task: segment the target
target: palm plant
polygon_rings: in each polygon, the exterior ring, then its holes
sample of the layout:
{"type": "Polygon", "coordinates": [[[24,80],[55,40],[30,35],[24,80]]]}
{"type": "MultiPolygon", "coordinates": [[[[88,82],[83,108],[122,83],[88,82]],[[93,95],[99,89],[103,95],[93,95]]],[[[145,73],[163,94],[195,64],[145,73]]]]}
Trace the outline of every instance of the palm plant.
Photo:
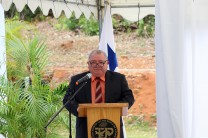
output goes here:
{"type": "Polygon", "coordinates": [[[12,79],[13,80],[17,80],[25,78],[27,76],[29,76],[34,82],[34,75],[39,76],[41,76],[41,72],[42,72],[47,62],[47,56],[46,47],[43,40],[42,42],[38,37],[34,37],[33,39],[28,42],[24,42],[20,39],[16,37],[13,37],[13,39],[7,40],[7,59],[10,64],[8,64],[8,70],[12,71],[10,72],[8,72],[8,77],[12,79]]]}
{"type": "Polygon", "coordinates": [[[17,65],[15,64],[15,60],[14,60],[8,55],[12,55],[13,53],[9,51],[13,51],[12,50],[12,47],[11,50],[9,50],[9,44],[8,46],[9,41],[10,41],[16,38],[22,39],[21,34],[21,32],[20,34],[22,28],[24,27],[25,23],[25,22],[16,21],[10,20],[6,20],[6,40],[7,56],[7,60],[10,62],[7,62],[7,64],[8,72],[7,70],[9,80],[14,79],[18,74],[14,69],[17,65]]]}
{"type": "Polygon", "coordinates": [[[26,23],[25,22],[10,20],[6,20],[6,27],[5,25],[6,29],[6,37],[7,39],[11,39],[15,36],[16,37],[21,38],[21,33],[20,32],[23,27],[24,29],[24,27],[26,23]]]}
{"type": "MultiPolygon", "coordinates": [[[[19,138],[32,137],[41,138],[46,137],[46,135],[44,127],[52,115],[56,112],[57,108],[61,106],[61,102],[56,99],[61,99],[60,95],[53,93],[48,85],[34,84],[23,89],[21,88],[19,83],[14,83],[9,81],[7,82],[2,79],[0,87],[0,98],[2,99],[0,102],[0,120],[2,125],[0,125],[0,133],[12,138],[19,138]]],[[[61,118],[59,118],[53,123],[59,122],[61,118]]]]}
{"type": "MultiPolygon", "coordinates": [[[[4,78],[0,78],[0,133],[10,138],[24,138],[28,137],[43,138],[50,136],[50,131],[46,133],[44,127],[47,123],[51,116],[61,107],[62,103],[62,95],[57,92],[60,88],[53,90],[50,88],[49,84],[42,84],[42,76],[44,68],[47,62],[47,55],[46,46],[44,41],[38,37],[35,37],[25,42],[22,38],[19,38],[14,35],[16,33],[11,33],[7,39],[7,57],[8,81],[5,81],[4,78]],[[25,78],[29,78],[30,83],[28,85],[25,78]]],[[[65,114],[61,112],[61,116],[54,120],[54,124],[61,121],[66,120],[62,118],[67,118],[65,114]]]]}

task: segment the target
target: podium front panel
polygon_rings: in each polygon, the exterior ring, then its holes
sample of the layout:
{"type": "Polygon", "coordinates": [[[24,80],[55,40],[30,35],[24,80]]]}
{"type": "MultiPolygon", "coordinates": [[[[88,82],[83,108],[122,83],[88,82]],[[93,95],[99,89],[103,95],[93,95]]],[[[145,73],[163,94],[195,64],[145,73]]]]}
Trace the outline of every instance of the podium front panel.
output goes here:
{"type": "Polygon", "coordinates": [[[121,118],[120,110],[122,109],[118,108],[90,108],[87,110],[87,114],[88,120],[87,119],[88,127],[88,138],[110,137],[115,138],[120,138],[120,116],[121,118]]]}
{"type": "Polygon", "coordinates": [[[122,115],[127,115],[128,105],[127,103],[102,103],[100,104],[81,104],[80,103],[78,113],[79,111],[79,117],[87,117],[88,133],[88,138],[120,138],[120,119],[122,115]]]}

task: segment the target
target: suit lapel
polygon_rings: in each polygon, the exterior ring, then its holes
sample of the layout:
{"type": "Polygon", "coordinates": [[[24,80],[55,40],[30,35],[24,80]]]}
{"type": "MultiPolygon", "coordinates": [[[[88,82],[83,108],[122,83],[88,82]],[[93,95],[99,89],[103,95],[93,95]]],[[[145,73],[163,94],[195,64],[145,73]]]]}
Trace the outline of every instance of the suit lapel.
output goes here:
{"type": "Polygon", "coordinates": [[[106,72],[105,81],[106,81],[105,88],[105,102],[107,103],[109,101],[110,93],[110,88],[111,76],[109,72],[109,71],[106,72]]]}
{"type": "Polygon", "coordinates": [[[84,91],[86,95],[87,100],[90,104],[92,102],[91,93],[91,79],[89,79],[88,78],[87,83],[85,87],[85,90],[84,91]]]}

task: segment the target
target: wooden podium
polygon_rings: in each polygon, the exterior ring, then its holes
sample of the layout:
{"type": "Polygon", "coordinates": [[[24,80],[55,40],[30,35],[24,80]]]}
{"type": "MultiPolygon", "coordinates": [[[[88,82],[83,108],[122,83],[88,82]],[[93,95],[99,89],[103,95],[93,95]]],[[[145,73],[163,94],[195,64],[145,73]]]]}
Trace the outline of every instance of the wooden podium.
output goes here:
{"type": "Polygon", "coordinates": [[[123,116],[127,115],[128,107],[128,103],[101,103],[97,104],[79,104],[78,116],[81,117],[87,117],[88,133],[88,138],[100,138],[104,137],[115,138],[120,138],[120,117],[123,116]]]}

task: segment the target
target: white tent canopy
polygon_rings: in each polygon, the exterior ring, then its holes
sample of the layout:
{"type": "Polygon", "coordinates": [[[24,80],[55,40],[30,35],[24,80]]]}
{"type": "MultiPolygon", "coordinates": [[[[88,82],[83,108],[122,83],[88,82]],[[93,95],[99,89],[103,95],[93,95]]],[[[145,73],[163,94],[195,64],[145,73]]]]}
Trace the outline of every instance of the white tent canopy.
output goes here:
{"type": "MultiPolygon", "coordinates": [[[[8,11],[13,2],[15,4],[16,8],[20,13],[27,4],[30,9],[34,13],[37,8],[40,7],[43,12],[44,15],[48,15],[50,9],[51,9],[55,17],[57,18],[61,15],[62,11],[63,11],[68,19],[74,11],[76,18],[79,18],[82,13],[86,16],[85,17],[89,19],[90,15],[92,14],[98,19],[99,14],[98,13],[100,8],[103,9],[104,5],[104,0],[1,0],[0,3],[5,11],[8,11]]],[[[141,19],[146,16],[149,15],[155,14],[154,5],[154,0],[108,0],[111,4],[111,13],[114,14],[118,14],[122,16],[124,18],[130,21],[138,21],[138,19],[141,19]]]]}

